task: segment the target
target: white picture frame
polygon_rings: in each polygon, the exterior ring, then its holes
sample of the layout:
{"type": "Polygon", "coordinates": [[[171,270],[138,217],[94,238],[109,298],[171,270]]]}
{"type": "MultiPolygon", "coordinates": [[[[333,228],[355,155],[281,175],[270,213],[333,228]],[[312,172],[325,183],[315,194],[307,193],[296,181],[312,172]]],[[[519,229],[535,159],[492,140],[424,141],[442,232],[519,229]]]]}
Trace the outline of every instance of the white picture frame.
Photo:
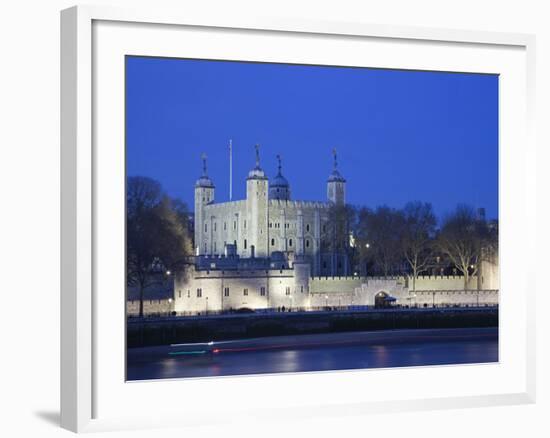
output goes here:
{"type": "MultiPolygon", "coordinates": [[[[502,254],[502,274],[503,291],[508,284],[521,291],[510,301],[503,292],[501,331],[503,337],[511,333],[511,314],[518,313],[514,341],[521,356],[510,375],[510,386],[501,391],[495,386],[480,387],[480,392],[431,392],[432,396],[416,397],[413,392],[402,397],[393,395],[346,399],[346,389],[357,385],[360,374],[347,372],[339,374],[341,393],[335,393],[332,401],[304,397],[288,408],[273,409],[282,395],[266,390],[274,404],[270,407],[248,406],[241,414],[270,421],[284,412],[292,418],[392,411],[530,403],[535,400],[535,275],[528,263],[515,262],[514,254],[519,248],[523,254],[533,250],[535,243],[535,144],[533,136],[534,70],[535,38],[530,35],[377,25],[362,23],[322,22],[292,19],[247,17],[236,13],[232,16],[199,15],[191,11],[137,10],[79,5],[61,12],[61,357],[61,426],[75,432],[201,424],[209,417],[199,410],[181,415],[176,408],[169,412],[160,407],[150,416],[102,407],[107,381],[121,375],[105,376],[104,355],[96,354],[105,343],[101,333],[108,328],[120,331],[119,317],[98,319],[98,311],[107,301],[97,299],[98,290],[102,245],[98,246],[101,218],[96,207],[103,201],[98,188],[99,179],[98,168],[105,169],[105,156],[98,157],[94,149],[97,138],[103,138],[93,125],[101,120],[96,89],[101,72],[94,63],[110,31],[100,35],[93,26],[103,23],[150,27],[154,32],[181,27],[198,30],[203,34],[230,29],[238,32],[240,38],[252,41],[264,32],[295,38],[311,36],[347,38],[356,41],[388,41],[398,44],[443,46],[450,44],[470,49],[478,47],[514,52],[511,68],[515,68],[525,81],[515,98],[519,102],[521,119],[508,121],[519,126],[517,132],[503,132],[503,141],[511,145],[499,162],[505,171],[500,182],[501,190],[508,194],[500,213],[505,218],[518,209],[513,221],[504,220],[502,242],[513,250],[502,254]],[[515,226],[522,226],[528,233],[523,241],[507,241],[515,226]],[[508,169],[518,162],[518,169],[513,170],[514,186],[510,184],[508,169]],[[514,262],[515,272],[505,271],[514,262]]],[[[309,373],[280,377],[269,376],[192,380],[186,383],[188,391],[210,391],[216,384],[219,391],[228,393],[238,385],[244,393],[255,390],[260,380],[267,386],[285,384],[314,386],[329,384],[335,373],[309,373]]],[[[164,381],[139,384],[126,384],[134,397],[141,392],[154,391],[156,399],[183,382],[164,381]]],[[[208,414],[216,413],[218,422],[231,421],[232,412],[223,412],[219,406],[213,406],[208,414]]],[[[426,370],[393,371],[392,380],[400,373],[425,374],[426,370]]],[[[110,311],[124,313],[124,301],[110,311]]],[[[112,38],[113,50],[126,50],[112,38]]],[[[459,70],[461,60],[457,58],[452,65],[459,70]]],[[[504,99],[503,111],[513,104],[504,99]]],[[[477,368],[471,365],[468,372],[473,376],[477,368]]],[[[388,370],[376,373],[382,380],[388,370]]],[[[505,360],[499,364],[503,370],[508,365],[505,360]]],[[[119,402],[113,388],[112,399],[119,402]]],[[[433,376],[439,372],[431,368],[430,372],[433,376]]],[[[155,50],[153,42],[147,50],[155,50]]]]}

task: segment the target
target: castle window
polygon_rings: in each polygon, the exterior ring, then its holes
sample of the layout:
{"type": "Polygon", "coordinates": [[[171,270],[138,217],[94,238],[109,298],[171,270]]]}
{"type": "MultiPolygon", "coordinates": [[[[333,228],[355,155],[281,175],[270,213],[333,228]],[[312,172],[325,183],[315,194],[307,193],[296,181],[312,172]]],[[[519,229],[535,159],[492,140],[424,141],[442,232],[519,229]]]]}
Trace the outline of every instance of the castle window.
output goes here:
{"type": "Polygon", "coordinates": [[[204,246],[204,252],[206,255],[207,251],[207,244],[205,241],[204,246]]]}
{"type": "Polygon", "coordinates": [[[287,296],[290,295],[290,287],[286,287],[285,292],[285,293],[287,296]]]}
{"type": "Polygon", "coordinates": [[[247,222],[245,219],[244,221],[244,226],[245,230],[247,226],[247,222]]]}
{"type": "Polygon", "coordinates": [[[260,294],[261,296],[265,296],[266,292],[266,291],[265,287],[261,287],[260,290],[260,294]]]}
{"type": "Polygon", "coordinates": [[[181,298],[181,290],[179,290],[178,293],[178,297],[181,298]]]}
{"type": "Polygon", "coordinates": [[[310,230],[310,226],[308,223],[306,226],[306,231],[309,232],[310,230]]]}
{"type": "Polygon", "coordinates": [[[300,287],[301,290],[300,290],[302,294],[304,292],[304,288],[303,285],[301,286],[300,287]]]}
{"type": "Polygon", "coordinates": [[[214,248],[214,252],[215,254],[217,250],[216,246],[216,242],[213,243],[214,247],[213,250],[214,248]]]}
{"type": "Polygon", "coordinates": [[[202,297],[202,290],[203,289],[199,288],[197,290],[197,297],[200,298],[202,297]]]}
{"type": "Polygon", "coordinates": [[[224,289],[224,296],[227,297],[229,296],[229,289],[230,288],[226,287],[224,289]]]}
{"type": "Polygon", "coordinates": [[[306,239],[306,247],[309,247],[310,245],[309,239],[306,239]]]}
{"type": "Polygon", "coordinates": [[[207,232],[207,224],[205,223],[204,227],[204,231],[207,232]]]}
{"type": "Polygon", "coordinates": [[[227,226],[226,222],[224,222],[223,229],[226,230],[227,229],[226,224],[227,226]]]}
{"type": "Polygon", "coordinates": [[[214,231],[217,231],[217,224],[218,223],[214,222],[214,231]]]}
{"type": "Polygon", "coordinates": [[[244,249],[247,249],[247,241],[248,240],[244,239],[244,249]]]}
{"type": "Polygon", "coordinates": [[[272,223],[269,223],[269,228],[272,228],[272,223]]]}
{"type": "Polygon", "coordinates": [[[237,223],[238,222],[234,221],[234,230],[236,230],[237,223]]]}
{"type": "Polygon", "coordinates": [[[248,289],[246,288],[244,289],[243,290],[243,294],[244,296],[248,296],[248,289]]]}
{"type": "Polygon", "coordinates": [[[289,246],[292,247],[292,239],[289,239],[289,246]]]}
{"type": "Polygon", "coordinates": [[[275,241],[272,237],[271,242],[271,246],[274,246],[275,245],[275,241]]]}

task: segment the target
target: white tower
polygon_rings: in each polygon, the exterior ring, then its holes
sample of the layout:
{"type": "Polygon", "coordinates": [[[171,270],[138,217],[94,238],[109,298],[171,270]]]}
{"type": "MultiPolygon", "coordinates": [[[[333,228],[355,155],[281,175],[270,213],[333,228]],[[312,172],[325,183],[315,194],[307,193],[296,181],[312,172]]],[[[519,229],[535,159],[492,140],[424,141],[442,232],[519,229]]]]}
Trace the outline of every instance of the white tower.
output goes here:
{"type": "Polygon", "coordinates": [[[334,158],[333,166],[333,170],[331,174],[328,179],[327,186],[327,199],[331,202],[335,204],[345,204],[346,181],[339,172],[337,168],[337,156],[336,149],[333,149],[332,153],[334,158]]]}
{"type": "Polygon", "coordinates": [[[243,241],[243,250],[251,256],[264,257],[268,257],[268,180],[260,166],[259,145],[256,145],[256,166],[250,171],[246,181],[247,193],[247,221],[249,225],[249,240],[246,244],[246,249],[243,241]]]}
{"type": "Polygon", "coordinates": [[[209,228],[208,218],[206,218],[204,208],[205,206],[214,202],[215,187],[212,181],[207,174],[207,157],[204,153],[200,156],[203,162],[203,172],[200,178],[196,181],[195,188],[195,221],[194,225],[195,247],[195,255],[202,255],[209,254],[210,250],[211,240],[210,236],[212,232],[209,228]]]}

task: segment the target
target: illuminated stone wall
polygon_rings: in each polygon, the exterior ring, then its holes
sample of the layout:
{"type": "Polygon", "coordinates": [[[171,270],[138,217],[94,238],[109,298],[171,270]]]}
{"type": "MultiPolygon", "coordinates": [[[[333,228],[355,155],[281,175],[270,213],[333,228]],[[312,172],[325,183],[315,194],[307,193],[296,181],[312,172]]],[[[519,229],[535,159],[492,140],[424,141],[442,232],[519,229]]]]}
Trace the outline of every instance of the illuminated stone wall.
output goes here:
{"type": "MultiPolygon", "coordinates": [[[[164,316],[168,315],[172,311],[173,307],[173,303],[168,299],[155,299],[151,300],[144,300],[143,306],[145,315],[152,315],[156,314],[164,316]]],[[[127,315],[130,316],[139,316],[139,300],[129,300],[126,305],[127,315]]]]}
{"type": "MultiPolygon", "coordinates": [[[[375,305],[375,295],[383,293],[396,299],[395,304],[404,306],[445,305],[481,305],[498,303],[498,288],[477,290],[478,281],[477,277],[472,277],[469,282],[470,290],[464,290],[463,276],[420,276],[416,282],[416,290],[412,291],[412,279],[403,277],[384,278],[378,277],[311,277],[311,265],[306,257],[288,265],[279,266],[272,261],[268,268],[259,268],[261,259],[234,259],[234,269],[223,269],[212,262],[212,270],[205,269],[195,270],[194,266],[189,267],[187,272],[176,275],[174,293],[174,310],[179,313],[196,313],[245,308],[255,309],[276,308],[315,308],[327,306],[350,306],[375,305]]],[[[498,278],[488,277],[484,284],[498,285],[498,278]]],[[[209,258],[204,261],[217,260],[228,264],[232,260],[209,258]]],[[[493,276],[498,274],[498,266],[493,272],[493,276]]]]}
{"type": "Polygon", "coordinates": [[[196,271],[192,266],[188,273],[177,276],[174,291],[174,311],[179,312],[201,312],[246,308],[259,309],[263,308],[290,307],[309,307],[309,264],[296,264],[293,269],[272,269],[228,270],[196,271]]]}
{"type": "Polygon", "coordinates": [[[310,258],[312,275],[346,274],[348,268],[346,260],[321,252],[321,241],[327,222],[327,212],[330,204],[326,202],[315,202],[280,200],[270,200],[266,203],[254,203],[255,209],[249,205],[252,199],[220,203],[212,203],[200,206],[200,214],[195,214],[195,230],[196,254],[211,256],[224,255],[225,244],[236,244],[236,253],[242,258],[265,256],[270,257],[273,252],[283,252],[290,258],[300,254],[310,258]],[[255,216],[267,217],[264,226],[258,227],[251,216],[253,210],[255,216]]]}

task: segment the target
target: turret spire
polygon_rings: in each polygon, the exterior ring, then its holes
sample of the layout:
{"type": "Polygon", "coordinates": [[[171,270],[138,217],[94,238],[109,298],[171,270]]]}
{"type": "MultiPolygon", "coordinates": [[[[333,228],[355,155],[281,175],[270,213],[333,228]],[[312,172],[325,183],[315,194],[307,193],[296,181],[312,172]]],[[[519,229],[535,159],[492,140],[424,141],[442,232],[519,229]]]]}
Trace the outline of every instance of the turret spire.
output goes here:
{"type": "Polygon", "coordinates": [[[281,167],[282,169],[281,160],[281,156],[279,153],[276,157],[278,161],[278,175],[281,175],[281,167]]]}
{"type": "Polygon", "coordinates": [[[207,176],[207,155],[203,152],[201,155],[201,159],[203,162],[203,176],[207,176]]]}
{"type": "Polygon", "coordinates": [[[255,145],[256,157],[256,168],[259,169],[260,169],[260,155],[259,151],[260,149],[260,145],[258,144],[255,145]]]}
{"type": "Polygon", "coordinates": [[[328,200],[336,204],[345,204],[345,185],[346,181],[344,177],[342,176],[338,170],[337,153],[336,148],[332,148],[333,162],[333,169],[328,179],[327,188],[327,196],[328,200]]]}

